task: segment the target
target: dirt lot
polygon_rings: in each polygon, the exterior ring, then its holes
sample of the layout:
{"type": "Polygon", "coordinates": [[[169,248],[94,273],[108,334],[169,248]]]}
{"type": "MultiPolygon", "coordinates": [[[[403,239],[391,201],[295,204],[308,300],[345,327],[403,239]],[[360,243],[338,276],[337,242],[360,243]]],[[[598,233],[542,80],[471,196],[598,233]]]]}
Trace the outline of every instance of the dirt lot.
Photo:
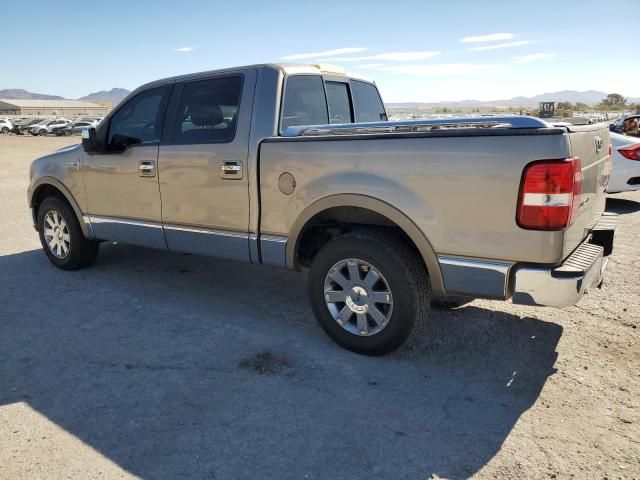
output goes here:
{"type": "Polygon", "coordinates": [[[640,352],[638,340],[640,313],[640,193],[618,195],[608,201],[608,209],[620,213],[620,230],[603,290],[591,292],[578,306],[561,310],[521,307],[499,302],[477,301],[450,313],[434,310],[430,344],[422,351],[377,358],[358,357],[335,346],[316,325],[308,305],[304,277],[298,273],[115,245],[103,245],[98,262],[86,270],[70,273],[57,270],[46,261],[30,223],[25,194],[30,159],[70,143],[69,139],[0,136],[0,459],[0,479],[38,478],[391,479],[464,478],[640,478],[640,352]]]}

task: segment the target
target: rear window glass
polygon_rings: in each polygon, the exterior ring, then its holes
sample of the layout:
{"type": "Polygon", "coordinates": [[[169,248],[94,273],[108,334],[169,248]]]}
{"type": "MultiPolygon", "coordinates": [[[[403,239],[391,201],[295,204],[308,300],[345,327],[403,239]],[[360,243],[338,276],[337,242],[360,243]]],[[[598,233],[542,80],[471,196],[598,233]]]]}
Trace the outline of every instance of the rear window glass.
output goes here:
{"type": "Polygon", "coordinates": [[[373,85],[358,81],[352,80],[351,83],[356,122],[373,122],[386,121],[387,119],[383,103],[377,90],[373,85]]]}
{"type": "Polygon", "coordinates": [[[322,80],[321,76],[309,75],[290,76],[286,83],[286,87],[282,112],[281,127],[282,131],[291,126],[327,124],[328,119],[327,107],[322,80]]]}
{"type": "Polygon", "coordinates": [[[352,123],[353,121],[351,111],[348,88],[348,84],[339,82],[326,82],[325,84],[329,114],[329,123],[333,124],[352,123]]]}

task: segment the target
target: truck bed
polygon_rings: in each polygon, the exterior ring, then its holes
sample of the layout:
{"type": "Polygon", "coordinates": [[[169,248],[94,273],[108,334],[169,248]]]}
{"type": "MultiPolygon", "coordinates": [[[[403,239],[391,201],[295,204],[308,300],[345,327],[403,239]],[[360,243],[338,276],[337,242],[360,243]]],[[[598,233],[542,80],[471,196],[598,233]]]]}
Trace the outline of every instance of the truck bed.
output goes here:
{"type": "Polygon", "coordinates": [[[553,127],[537,119],[518,127],[503,125],[503,119],[484,118],[464,120],[464,125],[443,126],[434,122],[381,122],[374,124],[360,124],[305,127],[261,142],[260,153],[261,232],[265,234],[287,236],[302,209],[323,197],[348,193],[375,197],[405,213],[427,238],[438,255],[445,255],[530,263],[557,264],[569,255],[589,233],[604,210],[605,193],[610,156],[608,152],[609,132],[597,126],[579,127],[553,127]],[[578,214],[569,229],[555,231],[537,231],[520,228],[516,222],[516,207],[522,174],[526,165],[536,160],[569,158],[577,155],[582,159],[583,195],[578,214]],[[290,172],[296,180],[296,191],[291,195],[282,195],[278,188],[278,178],[282,172],[290,172]],[[601,137],[602,149],[596,154],[595,137],[601,137]],[[467,125],[473,121],[477,123],[475,127],[467,125]]]}

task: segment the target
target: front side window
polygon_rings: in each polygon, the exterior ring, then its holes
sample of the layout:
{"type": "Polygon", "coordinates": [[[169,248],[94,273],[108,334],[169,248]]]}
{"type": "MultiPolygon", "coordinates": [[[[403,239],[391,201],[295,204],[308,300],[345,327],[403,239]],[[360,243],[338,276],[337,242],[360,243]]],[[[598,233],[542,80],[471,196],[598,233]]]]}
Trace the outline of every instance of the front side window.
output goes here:
{"type": "Polygon", "coordinates": [[[178,104],[174,121],[173,144],[221,143],[230,142],[234,139],[239,110],[242,86],[242,77],[238,76],[197,81],[185,84],[178,104]]]}
{"type": "Polygon", "coordinates": [[[352,123],[353,121],[351,113],[350,101],[348,87],[347,83],[327,81],[325,84],[328,108],[329,110],[329,123],[334,124],[352,123]]]}
{"type": "Polygon", "coordinates": [[[313,125],[320,125],[328,123],[328,115],[322,77],[314,75],[298,75],[287,78],[284,96],[284,101],[282,109],[281,130],[285,129],[292,126],[313,125]]]}
{"type": "Polygon", "coordinates": [[[361,81],[352,80],[351,84],[356,122],[372,122],[387,121],[387,116],[381,98],[375,86],[361,81]]]}
{"type": "Polygon", "coordinates": [[[114,151],[121,150],[131,145],[148,143],[160,140],[160,127],[159,123],[161,105],[165,87],[160,87],[143,92],[132,99],[115,113],[110,122],[108,138],[108,149],[114,151]]]}

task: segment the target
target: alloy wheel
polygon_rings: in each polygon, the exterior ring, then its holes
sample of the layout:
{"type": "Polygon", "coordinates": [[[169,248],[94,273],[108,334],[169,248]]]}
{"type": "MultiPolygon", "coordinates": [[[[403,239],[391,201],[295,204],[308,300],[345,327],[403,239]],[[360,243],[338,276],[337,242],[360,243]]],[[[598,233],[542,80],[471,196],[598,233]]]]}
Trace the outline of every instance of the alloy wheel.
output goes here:
{"type": "Polygon", "coordinates": [[[341,327],[353,334],[361,336],[371,336],[380,333],[388,324],[393,311],[393,296],[388,283],[379,270],[368,262],[359,259],[349,258],[337,262],[327,273],[324,284],[324,294],[326,306],[334,319],[341,327]]]}
{"type": "Polygon", "coordinates": [[[56,210],[51,210],[44,216],[44,237],[51,253],[58,259],[63,259],[69,254],[70,250],[71,239],[68,225],[62,216],[56,210]]]}

